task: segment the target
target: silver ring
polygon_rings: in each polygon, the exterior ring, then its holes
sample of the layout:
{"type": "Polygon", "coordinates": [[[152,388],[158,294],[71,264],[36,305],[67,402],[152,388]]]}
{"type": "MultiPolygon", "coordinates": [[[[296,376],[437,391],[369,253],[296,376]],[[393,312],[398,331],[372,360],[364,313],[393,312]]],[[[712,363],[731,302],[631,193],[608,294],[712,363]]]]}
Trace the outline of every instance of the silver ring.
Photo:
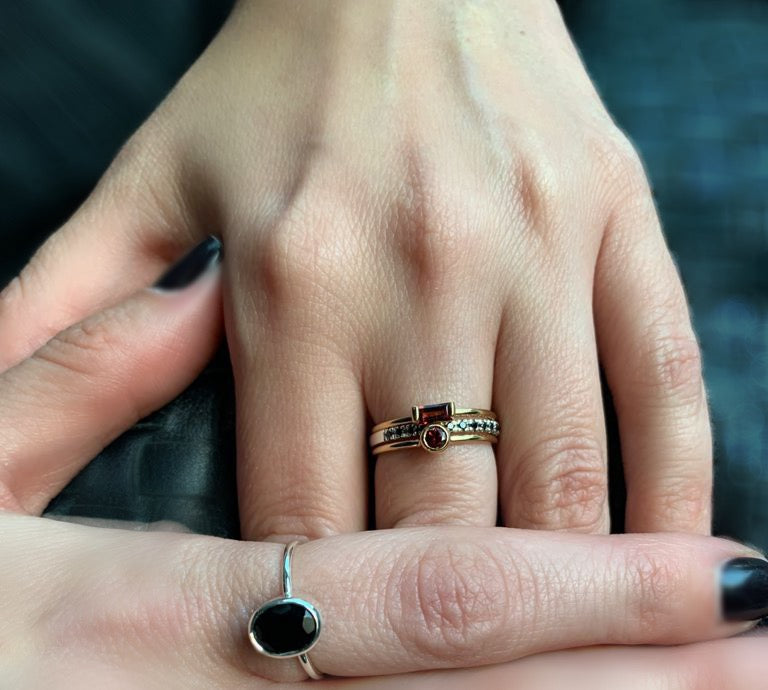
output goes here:
{"type": "Polygon", "coordinates": [[[282,568],[282,584],[283,596],[268,601],[252,613],[248,627],[249,639],[256,650],[266,656],[274,658],[297,658],[301,666],[311,679],[320,679],[324,676],[314,667],[309,658],[308,653],[319,639],[322,623],[320,613],[313,604],[292,595],[292,561],[294,549],[300,542],[294,541],[286,546],[283,553],[282,568]]]}

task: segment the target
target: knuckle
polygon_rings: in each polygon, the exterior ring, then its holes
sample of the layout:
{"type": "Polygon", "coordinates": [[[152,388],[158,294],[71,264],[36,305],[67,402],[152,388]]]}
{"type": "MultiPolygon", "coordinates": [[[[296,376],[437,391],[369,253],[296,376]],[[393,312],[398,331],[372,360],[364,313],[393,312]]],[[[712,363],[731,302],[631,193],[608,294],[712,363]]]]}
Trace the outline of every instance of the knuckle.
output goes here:
{"type": "Polygon", "coordinates": [[[557,225],[553,216],[562,192],[558,167],[538,153],[532,154],[520,155],[514,167],[512,187],[515,195],[514,201],[517,212],[530,227],[542,232],[557,225]]]}
{"type": "Polygon", "coordinates": [[[537,529],[565,529],[583,532],[600,532],[606,527],[607,479],[604,455],[598,442],[585,437],[559,439],[554,444],[550,441],[537,445],[522,456],[519,463],[521,470],[514,484],[515,504],[525,507],[525,513],[521,517],[527,523],[519,526],[537,529]]]}
{"type": "Polygon", "coordinates": [[[249,250],[244,255],[250,258],[247,276],[256,281],[270,303],[276,306],[303,301],[316,302],[319,306],[350,282],[355,272],[348,270],[356,261],[338,262],[338,256],[349,255],[352,249],[337,219],[320,212],[304,211],[302,205],[294,207],[249,250]],[[340,269],[342,264],[347,266],[347,272],[340,269]]]}
{"type": "Polygon", "coordinates": [[[108,169],[105,178],[113,188],[113,193],[127,194],[134,199],[137,192],[149,189],[143,183],[151,180],[160,181],[164,175],[157,173],[167,173],[169,166],[180,160],[170,130],[158,117],[150,117],[122,145],[108,169]]]}
{"type": "Polygon", "coordinates": [[[677,402],[692,404],[697,407],[702,403],[704,395],[702,372],[702,358],[699,345],[692,332],[671,331],[660,325],[655,325],[656,333],[652,333],[648,339],[650,345],[646,353],[642,376],[653,388],[672,394],[677,402]]]}
{"type": "Polygon", "coordinates": [[[568,183],[563,173],[563,165],[553,158],[546,143],[538,134],[529,131],[522,134],[515,127],[508,137],[507,148],[511,155],[500,179],[492,188],[492,202],[507,210],[509,217],[503,219],[506,224],[513,222],[525,234],[529,234],[533,240],[550,240],[553,233],[564,224],[559,217],[562,207],[562,201],[568,193],[568,183]]]}
{"type": "Polygon", "coordinates": [[[125,142],[83,207],[83,213],[102,222],[106,218],[121,226],[125,235],[137,249],[159,251],[165,254],[187,245],[190,240],[209,230],[202,222],[210,216],[210,198],[200,195],[202,173],[198,171],[189,156],[183,151],[172,130],[153,115],[125,142]],[[161,243],[155,238],[161,230],[165,239],[161,243]]]}
{"type": "Polygon", "coordinates": [[[396,240],[402,263],[405,267],[411,283],[426,295],[443,295],[449,292],[451,285],[463,271],[459,257],[463,254],[467,263],[472,263],[471,259],[474,249],[463,224],[455,220],[444,222],[436,218],[411,223],[396,232],[396,240]]]}
{"type": "Polygon", "coordinates": [[[626,579],[626,590],[630,599],[627,609],[628,614],[620,624],[630,625],[635,630],[623,631],[621,637],[635,641],[652,640],[658,644],[673,640],[676,624],[679,620],[680,612],[677,602],[685,600],[683,594],[688,581],[686,568],[677,555],[669,549],[641,545],[628,550],[622,564],[626,579]]]}
{"type": "Polygon", "coordinates": [[[484,649],[484,658],[491,658],[494,640],[505,639],[508,647],[508,637],[499,635],[505,619],[516,618],[526,598],[523,593],[530,590],[531,578],[525,578],[519,564],[500,563],[484,549],[469,545],[434,543],[418,554],[407,556],[392,589],[396,602],[390,610],[399,611],[400,620],[393,626],[404,648],[424,659],[444,665],[469,662],[476,658],[478,649],[484,649]]]}
{"type": "Polygon", "coordinates": [[[32,357],[79,375],[92,375],[100,369],[94,362],[106,354],[112,355],[123,349],[122,343],[111,323],[102,313],[92,317],[63,331],[40,348],[32,357]]]}
{"type": "Polygon", "coordinates": [[[679,476],[675,478],[666,479],[664,484],[654,498],[653,503],[656,520],[659,525],[675,525],[677,530],[690,529],[695,531],[708,528],[712,509],[712,486],[711,465],[709,460],[705,469],[697,476],[679,476]]]}
{"type": "Polygon", "coordinates": [[[621,199],[645,198],[650,197],[650,188],[642,159],[631,141],[624,132],[616,128],[607,134],[601,133],[589,139],[588,147],[602,174],[602,179],[607,180],[616,195],[621,199]]]}
{"type": "MultiPolygon", "coordinates": [[[[463,189],[451,186],[451,182],[434,170],[417,151],[409,150],[406,154],[406,193],[401,194],[396,203],[392,205],[385,225],[395,258],[404,269],[409,281],[424,294],[446,294],[455,282],[477,268],[483,258],[486,239],[478,224],[471,223],[469,219],[476,211],[466,206],[466,195],[463,189]]],[[[464,181],[466,172],[458,176],[464,181]]]]}

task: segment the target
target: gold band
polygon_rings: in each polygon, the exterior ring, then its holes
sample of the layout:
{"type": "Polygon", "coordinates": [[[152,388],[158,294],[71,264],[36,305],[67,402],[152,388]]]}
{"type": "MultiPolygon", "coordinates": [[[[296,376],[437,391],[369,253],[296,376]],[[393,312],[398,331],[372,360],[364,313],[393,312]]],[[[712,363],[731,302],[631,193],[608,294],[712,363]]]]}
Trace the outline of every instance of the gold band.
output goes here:
{"type": "Polygon", "coordinates": [[[369,438],[369,443],[374,455],[397,450],[419,447],[431,452],[441,452],[451,444],[459,442],[485,442],[496,443],[500,432],[500,426],[496,416],[492,411],[478,408],[457,408],[453,402],[431,405],[413,406],[410,417],[404,417],[388,420],[375,425],[369,438]]]}

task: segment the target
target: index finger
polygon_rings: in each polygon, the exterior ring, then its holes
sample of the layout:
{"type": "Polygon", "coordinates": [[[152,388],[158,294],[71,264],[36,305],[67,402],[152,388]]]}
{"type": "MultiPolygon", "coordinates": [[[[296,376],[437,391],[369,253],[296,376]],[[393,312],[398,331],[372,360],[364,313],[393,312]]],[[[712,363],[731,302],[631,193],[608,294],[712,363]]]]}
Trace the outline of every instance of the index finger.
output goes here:
{"type": "MultiPolygon", "coordinates": [[[[298,546],[292,564],[293,595],[315,606],[322,620],[318,642],[308,653],[318,671],[337,676],[383,675],[430,669],[466,667],[500,663],[543,651],[601,644],[678,644],[728,635],[750,627],[748,620],[768,613],[768,564],[747,548],[733,542],[697,535],[580,535],[497,528],[435,527],[387,530],[330,537],[298,546]]],[[[97,630],[99,650],[112,650],[117,660],[148,658],[189,668],[205,679],[215,672],[218,682],[256,674],[284,681],[305,678],[297,660],[264,658],[253,649],[248,638],[250,614],[268,601],[281,596],[282,546],[272,543],[245,543],[192,535],[120,533],[17,516],[0,516],[4,521],[0,563],[25,562],[31,541],[47,546],[37,551],[30,578],[44,578],[31,606],[20,618],[23,624],[45,618],[46,634],[68,646],[89,643],[81,637],[97,630]]],[[[286,618],[281,625],[262,622],[261,641],[268,634],[279,652],[307,631],[299,615],[300,631],[286,618]]],[[[13,568],[0,568],[0,597],[13,593],[13,568]]],[[[4,603],[5,624],[14,619],[15,598],[4,603]]]]}

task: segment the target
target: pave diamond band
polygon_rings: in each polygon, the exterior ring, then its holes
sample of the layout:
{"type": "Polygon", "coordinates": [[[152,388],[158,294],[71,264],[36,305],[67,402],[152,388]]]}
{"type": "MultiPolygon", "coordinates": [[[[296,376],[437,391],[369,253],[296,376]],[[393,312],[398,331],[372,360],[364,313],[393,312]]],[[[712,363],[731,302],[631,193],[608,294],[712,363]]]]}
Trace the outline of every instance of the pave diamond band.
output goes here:
{"type": "Polygon", "coordinates": [[[500,425],[493,411],[473,408],[458,408],[451,402],[432,405],[414,406],[410,417],[404,417],[385,421],[374,426],[369,441],[373,454],[418,447],[431,452],[438,452],[457,442],[496,442],[500,433],[500,425]]]}
{"type": "MultiPolygon", "coordinates": [[[[488,418],[479,418],[477,419],[464,419],[448,422],[445,426],[450,435],[458,434],[466,432],[476,432],[491,434],[498,437],[500,426],[498,421],[488,418]]],[[[410,423],[399,425],[386,429],[383,434],[384,441],[391,441],[396,439],[417,438],[420,434],[423,427],[417,424],[410,423]]]]}

